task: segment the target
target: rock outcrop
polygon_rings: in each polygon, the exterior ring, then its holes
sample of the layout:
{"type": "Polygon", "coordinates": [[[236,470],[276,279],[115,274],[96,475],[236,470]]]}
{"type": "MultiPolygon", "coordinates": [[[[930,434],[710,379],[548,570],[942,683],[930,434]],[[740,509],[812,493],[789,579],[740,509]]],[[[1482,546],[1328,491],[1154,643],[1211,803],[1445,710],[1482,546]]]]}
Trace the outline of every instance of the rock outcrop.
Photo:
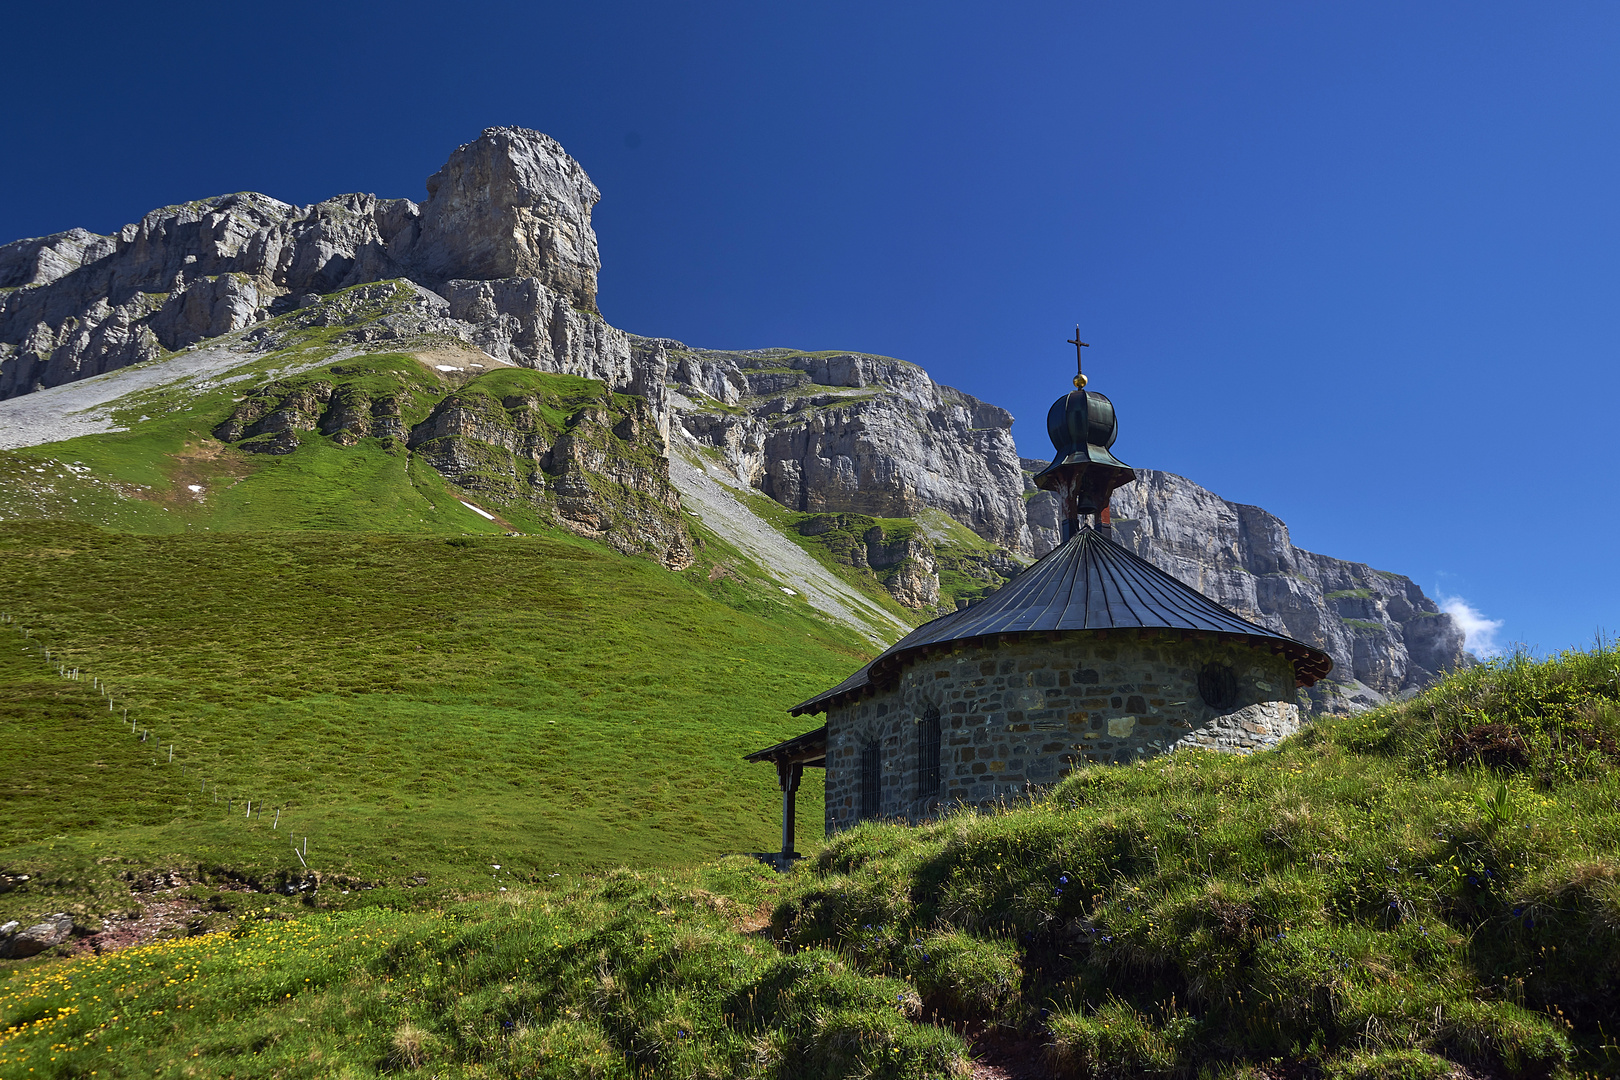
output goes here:
{"type": "MultiPolygon", "coordinates": [[[[1257,507],[1229,502],[1185,478],[1157,470],[1137,469],[1137,481],[1115,492],[1111,505],[1115,541],[1246,618],[1327,651],[1334,659],[1334,672],[1309,691],[1315,712],[1346,712],[1368,707],[1430,685],[1443,672],[1472,662],[1463,649],[1464,633],[1409,578],[1296,548],[1283,521],[1257,507]]],[[[1029,501],[1029,521],[1037,553],[1048,551],[1058,541],[1056,500],[1046,492],[1034,492],[1029,501]]],[[[1028,474],[1045,467],[1046,462],[1025,460],[1028,474]]]]}
{"type": "Polygon", "coordinates": [[[602,540],[626,554],[652,554],[674,569],[692,564],[692,541],[681,518],[679,497],[670,481],[668,460],[656,420],[644,399],[604,394],[592,402],[567,401],[565,421],[559,426],[545,416],[563,403],[542,384],[490,387],[477,380],[444,398],[409,434],[408,447],[460,488],[505,502],[521,500],[544,509],[554,520],[580,534],[602,540]]]}
{"type": "Polygon", "coordinates": [[[212,434],[247,451],[273,455],[292,454],[311,438],[326,438],[345,448],[372,437],[390,452],[410,451],[466,493],[496,507],[516,505],[539,511],[541,517],[606,543],[627,554],[648,554],[675,569],[692,563],[692,540],[681,517],[679,498],[670,481],[666,446],[650,407],[642,397],[615,394],[601,386],[524,370],[496,369],[451,390],[410,357],[384,354],[363,357],[258,386],[247,393],[212,434]]]}
{"type": "Polygon", "coordinates": [[[55,236],[15,241],[0,250],[0,399],[114,370],[304,307],[339,289],[391,279],[408,279],[444,298],[439,331],[453,334],[513,364],[601,379],[616,389],[647,396],[664,430],[664,374],[657,351],[632,356],[628,336],[603,322],[596,307],[597,243],[589,218],[599,194],[582,169],[552,138],[520,128],[493,128],[459,149],[429,181],[424,203],[353,193],[301,208],[257,193],[234,194],[157,209],[109,237],[75,229],[55,236]]]}
{"type": "Polygon", "coordinates": [[[401,255],[412,269],[433,281],[525,279],[536,281],[585,312],[596,313],[596,277],[601,263],[590,215],[601,194],[579,165],[555,140],[522,128],[488,128],[480,139],[458,148],[426,184],[429,197],[421,208],[417,235],[401,255]]]}
{"type": "Polygon", "coordinates": [[[801,536],[821,538],[824,547],[839,561],[857,570],[870,571],[902,606],[915,609],[931,609],[939,603],[940,583],[935,549],[920,529],[905,529],[892,536],[869,516],[857,514],[816,514],[803,519],[797,527],[801,536]]]}

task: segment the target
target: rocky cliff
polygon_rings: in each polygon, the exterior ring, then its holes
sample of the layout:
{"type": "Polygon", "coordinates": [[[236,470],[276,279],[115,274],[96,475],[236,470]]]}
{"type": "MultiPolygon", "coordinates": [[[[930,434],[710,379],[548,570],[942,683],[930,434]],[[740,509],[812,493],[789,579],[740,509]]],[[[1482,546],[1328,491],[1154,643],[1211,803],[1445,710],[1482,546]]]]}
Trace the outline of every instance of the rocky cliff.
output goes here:
{"type": "Polygon", "coordinates": [[[987,541],[1019,553],[1031,550],[1023,497],[1023,479],[1011,433],[1013,418],[1005,410],[933,381],[921,367],[900,360],[854,353],[809,353],[783,349],[725,352],[689,348],[677,342],[659,341],[656,347],[666,355],[670,382],[677,392],[679,421],[692,438],[719,453],[738,476],[793,511],[853,513],[892,518],[915,517],[925,508],[939,509],[987,541]]]}
{"type": "MultiPolygon", "coordinates": [[[[1046,463],[1018,459],[1008,412],[932,381],[920,367],[894,359],[847,353],[805,353],[782,349],[730,352],[693,349],[677,342],[640,340],[633,347],[664,353],[678,422],[685,436],[717,455],[736,476],[804,517],[795,528],[820,540],[837,560],[881,582],[899,603],[925,618],[996,587],[1030,558],[1046,554],[1058,541],[1056,500],[1032,486],[1028,477],[1046,463]],[[873,519],[917,519],[927,511],[941,512],[975,534],[982,546],[933,530],[873,519]]],[[[1282,521],[1258,508],[1229,503],[1188,480],[1155,470],[1138,470],[1139,480],[1114,496],[1115,537],[1133,551],[1241,614],[1328,651],[1335,659],[1335,674],[1311,691],[1315,711],[1350,712],[1426,686],[1441,672],[1468,662],[1460,630],[1408,578],[1294,548],[1282,521]]]]}
{"type": "MultiPolygon", "coordinates": [[[[516,128],[492,128],[458,150],[428,182],[424,203],[352,193],[300,208],[256,193],[238,193],[161,208],[107,237],[80,229],[0,246],[0,399],[142,362],[316,302],[322,295],[367,282],[406,278],[439,297],[437,332],[456,336],[500,359],[541,370],[582,375],[648,398],[663,428],[664,374],[655,352],[633,357],[628,336],[602,321],[596,306],[597,243],[589,218],[599,194],[582,169],[555,141],[540,133],[516,128]]],[[[420,332],[421,326],[383,327],[372,328],[374,336],[420,332]]]]}

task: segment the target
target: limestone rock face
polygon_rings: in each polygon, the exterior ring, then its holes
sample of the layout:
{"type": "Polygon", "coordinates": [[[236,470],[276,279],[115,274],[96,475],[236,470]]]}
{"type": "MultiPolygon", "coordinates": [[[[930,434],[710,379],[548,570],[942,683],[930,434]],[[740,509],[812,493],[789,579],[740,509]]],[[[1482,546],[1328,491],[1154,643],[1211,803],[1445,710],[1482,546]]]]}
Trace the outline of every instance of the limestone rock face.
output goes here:
{"type": "Polygon", "coordinates": [[[887,358],[847,353],[805,353],[782,349],[730,352],[691,349],[677,342],[659,341],[678,395],[678,421],[693,440],[719,453],[738,476],[791,510],[818,513],[855,513],[881,517],[913,517],[926,508],[938,509],[990,542],[1020,553],[1032,548],[1023,501],[1023,478],[1011,433],[1012,417],[1004,410],[932,381],[917,365],[887,358]]]}
{"type": "Polygon", "coordinates": [[[628,336],[601,321],[595,299],[599,254],[589,215],[600,194],[577,163],[546,135],[517,128],[493,128],[458,150],[430,180],[425,203],[352,193],[300,208],[257,193],[233,194],[162,208],[106,237],[80,229],[0,246],[0,399],[133,365],[311,304],[343,288],[401,278],[435,291],[449,302],[437,327],[512,363],[606,380],[617,390],[647,395],[666,434],[663,357],[655,350],[632,355],[628,336]]]}
{"type": "Polygon", "coordinates": [[[578,163],[556,141],[541,133],[519,128],[488,128],[480,138],[455,150],[444,167],[427,180],[428,200],[421,206],[421,235],[409,257],[412,266],[429,277],[475,279],[532,278],[566,297],[578,308],[594,313],[599,254],[590,216],[601,194],[578,163]]]}
{"type": "Polygon", "coordinates": [[[616,395],[603,389],[576,391],[565,401],[544,376],[529,374],[519,383],[476,378],[450,390],[427,372],[398,374],[391,384],[365,363],[339,363],[314,372],[265,383],[247,392],[212,434],[247,451],[277,455],[293,453],[307,440],[325,437],[343,447],[376,437],[391,454],[407,449],[466,492],[491,498],[494,504],[527,504],[557,523],[630,554],[649,554],[677,570],[692,564],[692,541],[681,516],[679,497],[671,483],[665,443],[650,405],[639,397],[616,395]]]}
{"type": "MultiPolygon", "coordinates": [[[[900,604],[913,609],[931,609],[939,604],[941,593],[937,552],[924,531],[916,528],[904,528],[892,537],[867,514],[815,514],[804,519],[797,525],[800,536],[821,537],[824,546],[835,559],[858,570],[870,571],[900,604]]],[[[996,576],[993,582],[998,586],[1004,577],[996,576]]]]}
{"type": "Polygon", "coordinates": [[[47,237],[21,240],[0,247],[0,288],[14,288],[47,284],[112,252],[115,245],[113,238],[91,233],[80,227],[47,237]]]}
{"type": "Polygon", "coordinates": [[[598,379],[612,387],[652,398],[656,406],[664,402],[663,370],[648,364],[639,370],[634,362],[627,334],[573,305],[569,297],[550,288],[536,277],[518,277],[489,281],[453,280],[440,285],[440,292],[448,301],[448,317],[470,328],[466,340],[499,359],[522,366],[598,379]]]}
{"type": "MultiPolygon", "coordinates": [[[[1182,477],[1155,470],[1137,469],[1137,481],[1116,491],[1111,504],[1115,541],[1244,617],[1330,653],[1336,665],[1331,675],[1308,691],[1315,711],[1350,712],[1429,686],[1442,672],[1470,664],[1461,630],[1409,578],[1296,548],[1283,521],[1257,507],[1232,503],[1182,477]]],[[[1044,554],[1058,541],[1056,500],[1042,491],[1029,500],[1029,520],[1037,552],[1044,554]]],[[[1025,461],[1031,473],[1047,463],[1025,461]]]]}
{"type": "Polygon", "coordinates": [[[688,567],[693,560],[691,539],[680,517],[680,499],[670,480],[665,445],[649,405],[634,398],[627,406],[610,399],[575,410],[559,433],[542,416],[546,403],[536,394],[512,394],[498,400],[469,389],[442,399],[426,420],[412,428],[407,446],[459,487],[507,500],[521,499],[546,509],[556,521],[583,535],[603,540],[626,554],[650,553],[672,568],[688,567]]]}

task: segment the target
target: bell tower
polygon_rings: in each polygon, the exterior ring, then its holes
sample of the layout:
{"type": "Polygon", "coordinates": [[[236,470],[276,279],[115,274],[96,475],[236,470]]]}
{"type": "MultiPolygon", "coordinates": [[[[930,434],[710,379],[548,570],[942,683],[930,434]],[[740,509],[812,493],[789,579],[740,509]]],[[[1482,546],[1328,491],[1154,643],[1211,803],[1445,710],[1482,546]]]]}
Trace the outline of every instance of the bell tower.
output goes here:
{"type": "Polygon", "coordinates": [[[1113,456],[1110,450],[1117,436],[1117,419],[1112,402],[1103,394],[1085,389],[1089,381],[1083,371],[1082,349],[1090,345],[1081,340],[1077,325],[1075,337],[1068,342],[1076,347],[1077,373],[1073,380],[1074,390],[1053,402],[1047,417],[1047,430],[1054,447],[1053,462],[1033,479],[1037,487],[1056,493],[1062,508],[1062,539],[1065,543],[1079,532],[1082,517],[1090,517],[1098,529],[1109,529],[1108,507],[1113,490],[1135,481],[1134,470],[1113,456]]]}

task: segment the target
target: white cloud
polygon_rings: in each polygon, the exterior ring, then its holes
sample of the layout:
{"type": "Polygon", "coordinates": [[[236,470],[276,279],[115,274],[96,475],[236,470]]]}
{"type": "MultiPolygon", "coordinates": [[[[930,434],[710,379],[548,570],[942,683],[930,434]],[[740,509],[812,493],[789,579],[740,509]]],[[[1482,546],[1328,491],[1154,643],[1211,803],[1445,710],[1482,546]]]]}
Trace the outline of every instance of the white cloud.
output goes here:
{"type": "Polygon", "coordinates": [[[1439,605],[1442,611],[1449,615],[1465,635],[1465,648],[1477,657],[1489,657],[1499,655],[1503,650],[1496,640],[1496,634],[1504,624],[1502,620],[1488,619],[1476,608],[1460,597],[1441,595],[1439,605]]]}

